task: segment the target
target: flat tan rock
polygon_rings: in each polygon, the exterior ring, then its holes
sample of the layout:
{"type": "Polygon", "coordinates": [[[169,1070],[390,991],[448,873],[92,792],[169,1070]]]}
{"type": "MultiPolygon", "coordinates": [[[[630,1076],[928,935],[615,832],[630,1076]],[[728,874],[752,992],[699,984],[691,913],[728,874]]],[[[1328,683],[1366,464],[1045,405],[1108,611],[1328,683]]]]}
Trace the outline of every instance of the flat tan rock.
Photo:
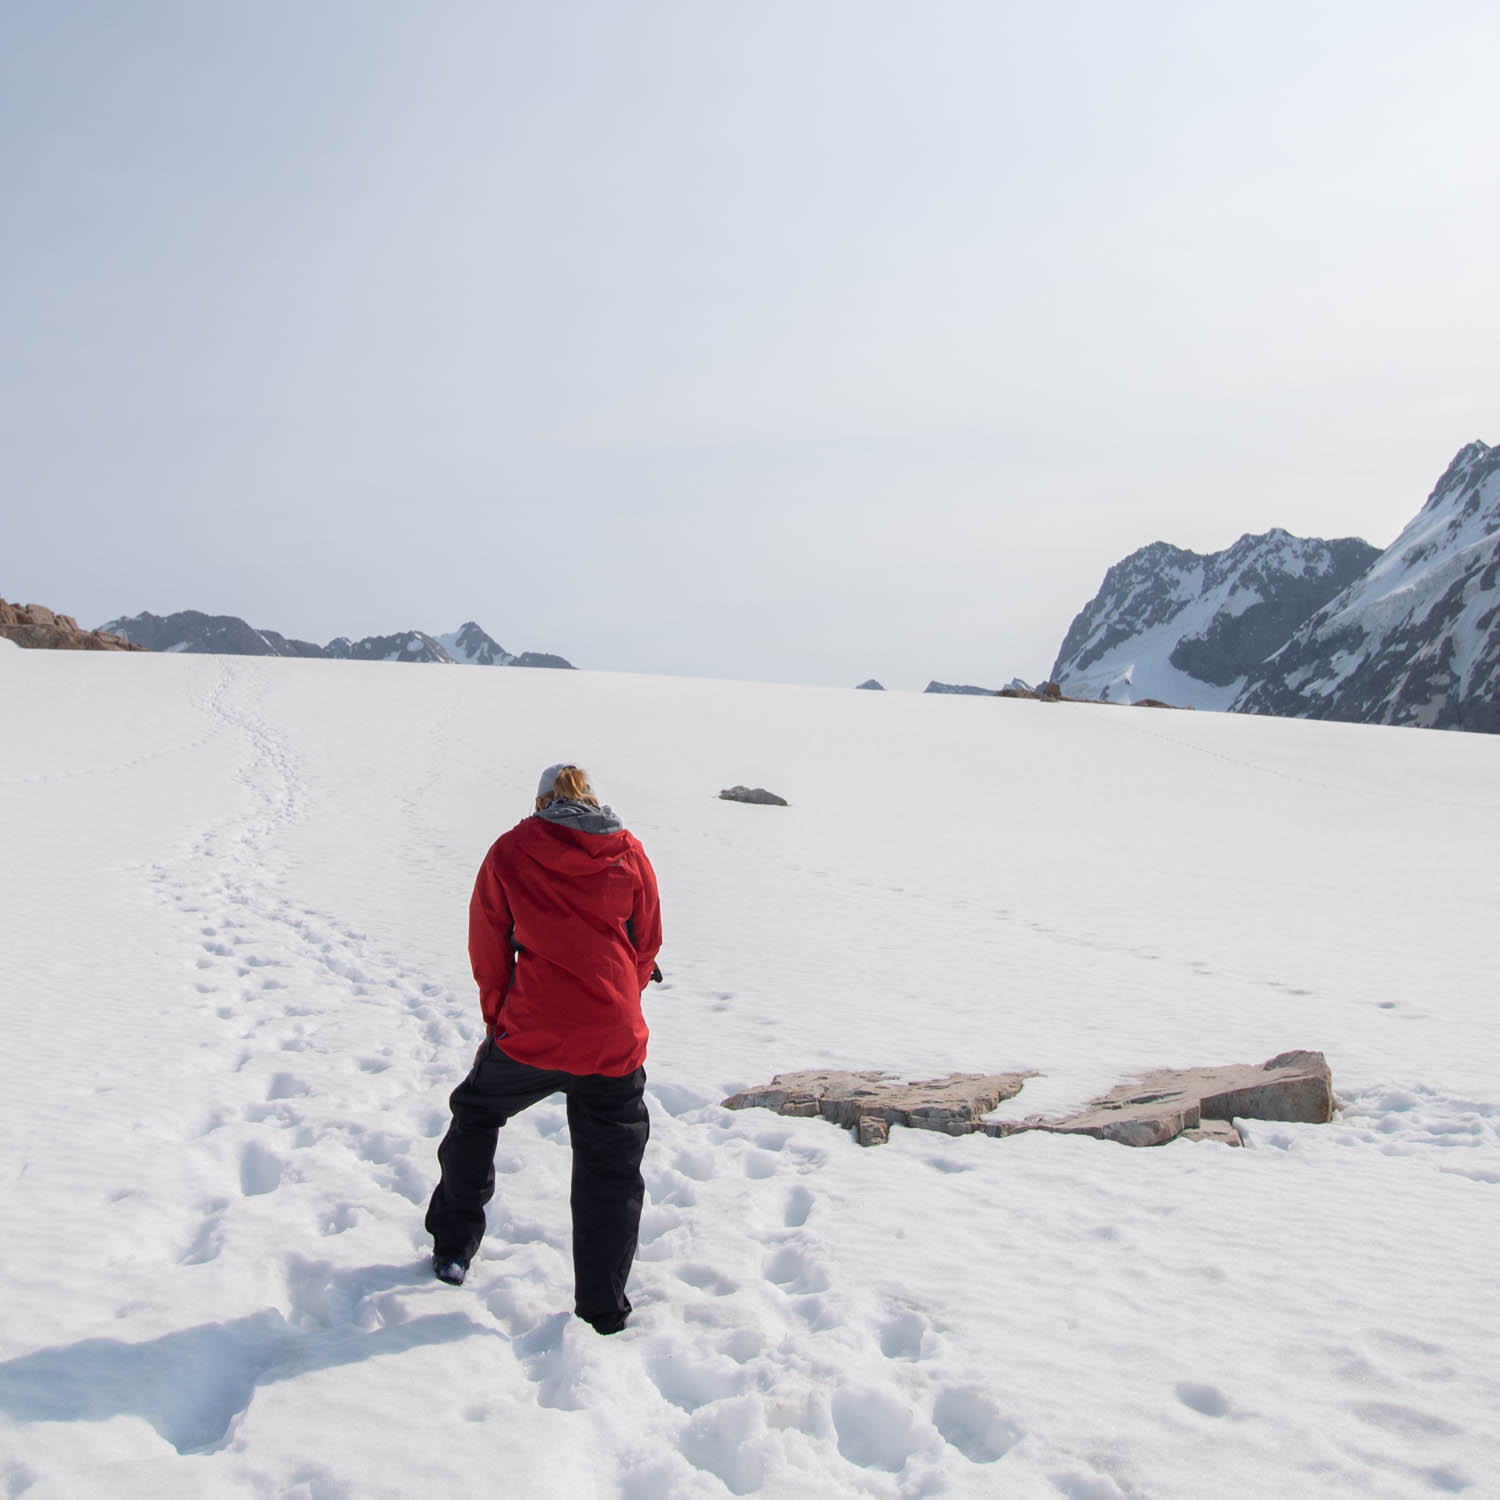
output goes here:
{"type": "Polygon", "coordinates": [[[786,1116],[821,1117],[853,1131],[861,1146],[886,1143],[892,1124],[959,1135],[980,1131],[997,1138],[1033,1131],[1087,1135],[1137,1147],[1160,1145],[1181,1136],[1233,1145],[1244,1144],[1232,1121],[1237,1118],[1326,1123],[1334,1114],[1331,1074],[1322,1052],[1293,1050],[1261,1064],[1153,1071],[1123,1084],[1071,1116],[989,1121],[982,1119],[1001,1102],[1019,1094],[1029,1074],[950,1074],[943,1078],[910,1082],[881,1071],[808,1070],[776,1075],[769,1084],[731,1096],[722,1102],[727,1109],[767,1108],[786,1116]]]}
{"type": "Polygon", "coordinates": [[[1153,1071],[1120,1086],[1072,1116],[1050,1119],[1039,1117],[986,1124],[987,1131],[1000,1136],[1035,1130],[1088,1135],[1133,1146],[1155,1146],[1195,1131],[1199,1139],[1228,1138],[1205,1122],[1229,1122],[1236,1118],[1325,1123],[1333,1118],[1331,1073],[1321,1051],[1294,1051],[1278,1055],[1263,1064],[1153,1071]]]}
{"type": "Polygon", "coordinates": [[[890,1073],[828,1070],[812,1070],[776,1075],[769,1085],[736,1094],[722,1102],[730,1109],[765,1107],[784,1115],[823,1118],[855,1131],[862,1144],[883,1144],[893,1123],[960,1136],[978,1130],[983,1115],[1019,1092],[1029,1074],[954,1074],[938,1079],[904,1083],[890,1073]]]}

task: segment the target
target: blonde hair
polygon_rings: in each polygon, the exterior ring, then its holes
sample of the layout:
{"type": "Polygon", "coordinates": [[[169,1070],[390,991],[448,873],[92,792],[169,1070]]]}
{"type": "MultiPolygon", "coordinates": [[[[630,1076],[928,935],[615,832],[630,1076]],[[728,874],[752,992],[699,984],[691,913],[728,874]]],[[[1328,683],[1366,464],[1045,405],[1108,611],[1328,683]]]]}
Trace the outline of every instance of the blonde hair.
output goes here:
{"type": "Polygon", "coordinates": [[[587,772],[577,766],[566,765],[557,772],[550,795],[536,797],[535,810],[539,813],[555,801],[580,802],[597,808],[601,805],[590,785],[587,772]]]}

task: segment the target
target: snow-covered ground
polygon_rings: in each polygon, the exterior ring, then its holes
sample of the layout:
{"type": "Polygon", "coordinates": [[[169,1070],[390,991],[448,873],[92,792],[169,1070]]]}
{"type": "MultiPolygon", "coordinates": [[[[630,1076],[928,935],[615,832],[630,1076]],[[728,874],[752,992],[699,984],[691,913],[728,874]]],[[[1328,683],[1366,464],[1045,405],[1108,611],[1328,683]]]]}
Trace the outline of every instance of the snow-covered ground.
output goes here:
{"type": "Polygon", "coordinates": [[[1499,1494],[1500,1120],[1493,942],[1500,742],[1490,737],[1106,707],[549,672],[489,672],[320,661],[6,651],[0,654],[0,1142],[0,1496],[502,1496],[667,1500],[735,1495],[1206,1500],[1499,1494]],[[560,1103],[540,1105],[502,1132],[490,1235],[464,1289],[431,1281],[421,1220],[446,1104],[480,1034],[463,932],[469,882],[489,841],[526,811],[537,769],[562,757],[585,763],[651,854],[663,884],[668,984],[650,990],[652,1144],[631,1327],[608,1340],[571,1321],[566,1126],[560,1103]],[[721,1110],[717,1100],[778,1070],[836,1063],[905,1071],[1040,1068],[1017,1106],[1074,1104],[1141,1066],[1258,1061],[1294,1046],[1326,1051],[1343,1108],[1332,1126],[1251,1125],[1248,1150],[1182,1142],[1151,1151],[1044,1135],[953,1139],[897,1129],[888,1147],[864,1151],[827,1123],[721,1110]],[[717,801],[730,783],[764,784],[792,800],[785,810],[717,801]]]}

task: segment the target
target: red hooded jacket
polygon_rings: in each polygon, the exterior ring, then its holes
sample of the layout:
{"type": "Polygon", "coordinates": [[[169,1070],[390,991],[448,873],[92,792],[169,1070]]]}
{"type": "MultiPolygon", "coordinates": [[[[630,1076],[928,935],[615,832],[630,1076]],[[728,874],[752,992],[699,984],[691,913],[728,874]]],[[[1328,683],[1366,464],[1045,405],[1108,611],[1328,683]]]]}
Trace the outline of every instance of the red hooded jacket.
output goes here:
{"type": "Polygon", "coordinates": [[[638,840],[626,830],[592,834],[531,815],[492,845],[479,871],[470,905],[469,951],[487,1032],[508,1056],[533,1066],[575,1074],[628,1075],[644,1063],[648,1033],[639,1003],[661,945],[660,909],[654,872],[638,840]]]}

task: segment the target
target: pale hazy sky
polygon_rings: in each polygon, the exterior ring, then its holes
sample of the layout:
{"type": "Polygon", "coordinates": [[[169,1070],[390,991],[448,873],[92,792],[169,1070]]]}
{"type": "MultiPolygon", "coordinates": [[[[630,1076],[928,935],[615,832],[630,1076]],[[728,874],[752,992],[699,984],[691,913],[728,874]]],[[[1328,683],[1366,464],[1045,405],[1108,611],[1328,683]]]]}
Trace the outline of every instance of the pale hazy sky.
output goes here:
{"type": "Polygon", "coordinates": [[[824,0],[538,3],[14,0],[0,11],[0,143],[6,188],[0,251],[0,595],[69,610],[90,626],[116,614],[201,608],[315,640],[480,621],[507,649],[557,650],[585,667],[851,684],[873,673],[892,687],[1040,675],[1110,563],[1157,538],[1205,551],[1268,527],[1389,544],[1463,442],[1500,440],[1500,92],[1500,7],[1486,3],[973,3],[824,0]]]}

